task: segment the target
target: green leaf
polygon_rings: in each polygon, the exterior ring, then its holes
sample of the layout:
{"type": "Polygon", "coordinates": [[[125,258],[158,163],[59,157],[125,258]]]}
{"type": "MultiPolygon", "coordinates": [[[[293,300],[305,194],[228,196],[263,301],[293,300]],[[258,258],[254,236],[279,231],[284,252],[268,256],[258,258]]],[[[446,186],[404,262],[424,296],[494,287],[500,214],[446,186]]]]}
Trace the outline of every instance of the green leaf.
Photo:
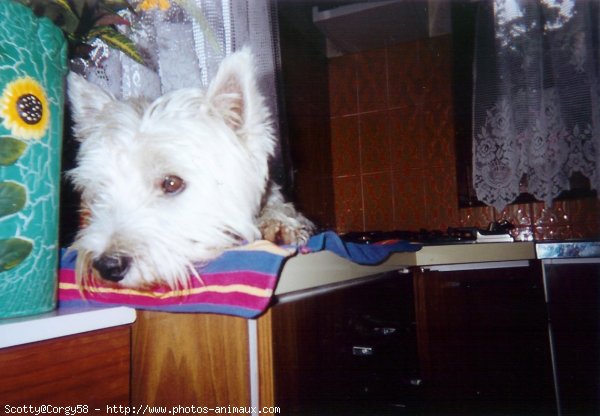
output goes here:
{"type": "Polygon", "coordinates": [[[60,12],[61,19],[59,20],[61,29],[68,34],[73,34],[77,29],[80,23],[80,16],[76,12],[71,6],[67,0],[53,0],[61,9],[61,14],[60,12]]]}
{"type": "Polygon", "coordinates": [[[25,143],[19,140],[9,136],[0,136],[0,165],[10,165],[14,163],[23,153],[27,147],[25,143]]]}
{"type": "Polygon", "coordinates": [[[108,44],[111,47],[121,51],[138,63],[145,65],[145,62],[141,55],[138,51],[133,41],[123,35],[114,28],[110,26],[100,26],[92,29],[89,33],[89,38],[94,38],[98,37],[108,44]]]}
{"type": "Polygon", "coordinates": [[[67,0],[51,0],[55,3],[62,7],[62,8],[66,13],[70,13],[74,15],[75,15],[75,13],[67,0]]]}
{"type": "Polygon", "coordinates": [[[62,30],[67,34],[73,34],[79,23],[79,18],[71,6],[68,0],[17,0],[22,4],[30,8],[38,15],[47,17],[51,20],[62,30]]]}
{"type": "Polygon", "coordinates": [[[25,205],[27,197],[27,193],[25,188],[23,185],[13,182],[0,182],[0,218],[6,216],[13,214],[21,210],[25,205]]]}
{"type": "Polygon", "coordinates": [[[8,271],[16,266],[29,256],[33,248],[33,245],[31,241],[16,237],[14,238],[0,240],[0,272],[8,271]]]}
{"type": "Polygon", "coordinates": [[[131,11],[131,12],[135,12],[134,8],[130,5],[128,1],[124,0],[104,0],[101,5],[106,9],[107,9],[113,12],[119,12],[119,11],[127,9],[131,11]]]}

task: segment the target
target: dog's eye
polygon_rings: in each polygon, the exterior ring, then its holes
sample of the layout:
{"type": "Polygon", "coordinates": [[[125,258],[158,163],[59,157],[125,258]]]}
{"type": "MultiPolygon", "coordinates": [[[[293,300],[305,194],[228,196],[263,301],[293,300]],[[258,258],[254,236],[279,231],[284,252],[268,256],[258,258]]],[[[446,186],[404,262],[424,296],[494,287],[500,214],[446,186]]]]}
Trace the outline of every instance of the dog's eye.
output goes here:
{"type": "Polygon", "coordinates": [[[162,190],[165,194],[174,195],[179,193],[183,191],[185,187],[185,183],[183,179],[178,176],[174,175],[166,175],[163,179],[161,185],[162,190]]]}

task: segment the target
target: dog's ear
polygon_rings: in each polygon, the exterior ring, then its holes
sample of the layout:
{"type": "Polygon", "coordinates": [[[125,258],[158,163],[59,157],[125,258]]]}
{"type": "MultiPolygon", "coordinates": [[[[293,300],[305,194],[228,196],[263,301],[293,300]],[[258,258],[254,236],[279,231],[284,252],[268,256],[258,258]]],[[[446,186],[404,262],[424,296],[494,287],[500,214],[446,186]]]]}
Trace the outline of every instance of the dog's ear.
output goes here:
{"type": "Polygon", "coordinates": [[[73,118],[76,124],[81,125],[85,125],[87,120],[91,121],[103,109],[105,105],[114,100],[112,95],[94,84],[86,80],[80,75],[70,72],[67,78],[67,86],[68,96],[73,118]]]}
{"type": "Polygon", "coordinates": [[[218,112],[219,116],[223,117],[228,125],[235,131],[250,129],[258,124],[263,123],[269,118],[269,112],[264,103],[264,99],[260,93],[256,84],[256,70],[253,58],[249,48],[245,48],[230,55],[223,60],[215,77],[209,86],[207,92],[208,99],[213,109],[218,112]]]}

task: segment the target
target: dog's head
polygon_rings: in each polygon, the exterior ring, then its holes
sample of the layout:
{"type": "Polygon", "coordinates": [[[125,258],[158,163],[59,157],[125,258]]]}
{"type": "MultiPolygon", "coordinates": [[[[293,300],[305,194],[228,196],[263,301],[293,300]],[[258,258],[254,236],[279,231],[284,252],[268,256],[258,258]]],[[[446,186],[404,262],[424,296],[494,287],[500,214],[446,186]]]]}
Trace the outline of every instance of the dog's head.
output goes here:
{"type": "Polygon", "coordinates": [[[73,73],[68,76],[68,92],[74,123],[74,133],[80,144],[76,167],[68,175],[82,196],[82,203],[87,215],[86,225],[80,230],[73,245],[78,253],[78,276],[84,285],[90,273],[129,287],[140,287],[163,283],[176,287],[186,284],[196,262],[210,259],[224,248],[260,237],[255,221],[268,178],[268,160],[274,151],[275,143],[269,113],[257,88],[252,57],[247,49],[226,57],[208,90],[185,89],[169,93],[150,103],[140,100],[117,101],[113,96],[73,73]]]}

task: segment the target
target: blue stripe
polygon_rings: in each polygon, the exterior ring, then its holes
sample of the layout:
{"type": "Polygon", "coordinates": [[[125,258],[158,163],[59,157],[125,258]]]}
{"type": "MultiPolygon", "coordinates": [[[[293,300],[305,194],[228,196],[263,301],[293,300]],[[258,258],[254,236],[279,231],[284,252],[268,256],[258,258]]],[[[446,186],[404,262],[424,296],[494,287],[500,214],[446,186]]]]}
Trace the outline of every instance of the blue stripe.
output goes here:
{"type": "Polygon", "coordinates": [[[184,304],[164,306],[144,306],[132,305],[125,303],[112,303],[100,302],[92,300],[69,300],[69,301],[59,301],[59,307],[63,309],[74,308],[99,308],[99,309],[116,306],[128,306],[140,310],[147,310],[171,312],[192,313],[210,313],[223,314],[247,318],[253,318],[261,314],[263,310],[225,305],[220,305],[208,303],[184,304]]]}
{"type": "Polygon", "coordinates": [[[226,251],[219,257],[199,267],[198,270],[201,273],[223,273],[241,271],[253,271],[273,275],[277,275],[280,270],[284,257],[272,253],[261,251],[226,251]]]}

